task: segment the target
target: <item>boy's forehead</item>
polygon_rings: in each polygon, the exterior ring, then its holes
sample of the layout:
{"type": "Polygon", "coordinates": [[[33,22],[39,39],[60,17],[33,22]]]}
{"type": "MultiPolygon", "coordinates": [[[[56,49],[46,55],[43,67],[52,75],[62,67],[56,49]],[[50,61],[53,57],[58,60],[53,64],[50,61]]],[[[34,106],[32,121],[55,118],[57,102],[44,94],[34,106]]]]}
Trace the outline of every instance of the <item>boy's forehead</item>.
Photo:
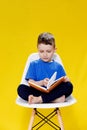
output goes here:
{"type": "Polygon", "coordinates": [[[53,45],[51,45],[42,43],[38,45],[38,48],[42,48],[45,47],[49,48],[53,48],[53,45]]]}
{"type": "Polygon", "coordinates": [[[54,49],[53,45],[51,45],[39,44],[38,47],[39,50],[50,50],[54,49]]]}

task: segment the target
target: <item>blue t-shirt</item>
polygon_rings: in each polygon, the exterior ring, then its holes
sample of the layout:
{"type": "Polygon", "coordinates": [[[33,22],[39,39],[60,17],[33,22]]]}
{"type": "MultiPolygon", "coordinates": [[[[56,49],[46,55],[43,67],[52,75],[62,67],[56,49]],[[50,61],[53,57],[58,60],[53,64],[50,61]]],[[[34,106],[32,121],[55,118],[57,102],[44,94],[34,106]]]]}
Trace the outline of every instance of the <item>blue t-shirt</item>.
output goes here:
{"type": "Polygon", "coordinates": [[[55,71],[57,72],[56,80],[57,79],[61,77],[66,75],[64,68],[63,69],[62,65],[55,61],[54,60],[50,62],[45,62],[40,59],[38,60],[36,60],[31,62],[26,75],[25,79],[27,80],[32,79],[36,81],[39,81],[44,79],[45,78],[49,78],[49,80],[55,71]]]}

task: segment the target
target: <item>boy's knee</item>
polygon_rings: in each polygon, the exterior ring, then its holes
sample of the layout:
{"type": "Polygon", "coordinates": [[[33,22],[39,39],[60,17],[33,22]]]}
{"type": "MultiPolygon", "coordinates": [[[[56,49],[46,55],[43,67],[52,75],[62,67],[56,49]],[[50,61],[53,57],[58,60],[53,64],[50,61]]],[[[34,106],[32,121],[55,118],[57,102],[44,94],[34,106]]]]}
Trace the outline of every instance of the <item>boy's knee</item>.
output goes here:
{"type": "Polygon", "coordinates": [[[70,82],[68,82],[68,85],[72,93],[73,89],[73,84],[70,82]]]}
{"type": "Polygon", "coordinates": [[[25,100],[28,100],[28,95],[26,87],[27,86],[22,84],[18,86],[17,91],[18,95],[25,100]]]}
{"type": "Polygon", "coordinates": [[[66,85],[67,90],[66,94],[66,98],[67,97],[72,94],[73,90],[73,84],[71,82],[67,82],[66,85]]]}
{"type": "Polygon", "coordinates": [[[17,89],[17,92],[20,96],[20,92],[21,94],[23,92],[25,87],[23,86],[25,85],[20,84],[17,89]]]}

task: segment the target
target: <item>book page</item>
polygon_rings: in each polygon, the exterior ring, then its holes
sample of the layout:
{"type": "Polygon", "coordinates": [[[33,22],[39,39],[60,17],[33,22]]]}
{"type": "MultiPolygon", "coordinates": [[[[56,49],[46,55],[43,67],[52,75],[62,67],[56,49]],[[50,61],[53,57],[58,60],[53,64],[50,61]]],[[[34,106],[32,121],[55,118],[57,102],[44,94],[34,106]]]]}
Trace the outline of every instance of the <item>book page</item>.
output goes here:
{"type": "Polygon", "coordinates": [[[57,72],[54,72],[54,73],[49,80],[47,85],[47,89],[49,89],[49,88],[54,82],[56,78],[57,72]]]}

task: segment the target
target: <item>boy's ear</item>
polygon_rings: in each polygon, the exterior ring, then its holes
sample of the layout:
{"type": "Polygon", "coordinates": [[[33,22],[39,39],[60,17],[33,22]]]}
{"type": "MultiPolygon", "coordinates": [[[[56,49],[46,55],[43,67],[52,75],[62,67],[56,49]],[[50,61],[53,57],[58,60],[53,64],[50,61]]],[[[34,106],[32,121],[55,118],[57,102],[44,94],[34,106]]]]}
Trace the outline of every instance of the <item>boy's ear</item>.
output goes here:
{"type": "Polygon", "coordinates": [[[55,48],[54,52],[56,52],[57,48],[55,48]]]}

